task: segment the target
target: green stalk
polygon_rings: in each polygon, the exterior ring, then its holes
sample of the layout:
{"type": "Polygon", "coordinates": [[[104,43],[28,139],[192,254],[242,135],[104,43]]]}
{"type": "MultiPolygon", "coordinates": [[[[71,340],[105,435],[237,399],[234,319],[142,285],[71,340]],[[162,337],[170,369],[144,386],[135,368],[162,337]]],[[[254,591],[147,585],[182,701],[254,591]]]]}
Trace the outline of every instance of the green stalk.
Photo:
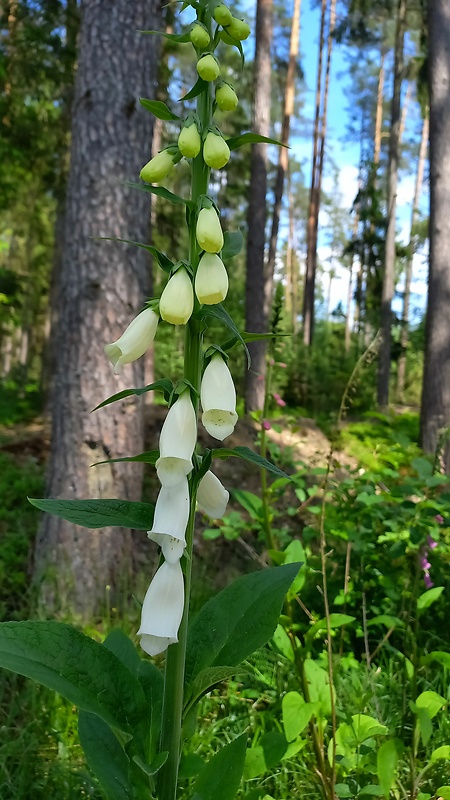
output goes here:
{"type": "MultiPolygon", "coordinates": [[[[261,478],[262,510],[263,510],[263,526],[267,549],[272,550],[277,549],[275,543],[271,527],[269,511],[269,496],[267,482],[267,472],[263,467],[260,472],[261,478]]],[[[270,357],[266,372],[264,402],[261,421],[260,450],[260,454],[262,458],[266,458],[267,453],[266,432],[263,423],[267,417],[268,411],[270,387],[271,383],[272,367],[270,357]]],[[[272,356],[272,345],[269,349],[269,356],[272,356]]]]}
{"type": "MultiPolygon", "coordinates": [[[[190,498],[190,512],[186,535],[185,600],[184,612],[179,631],[179,640],[177,644],[169,646],[166,659],[163,704],[161,742],[161,752],[168,752],[168,758],[158,775],[157,790],[158,800],[176,800],[179,763],[181,753],[185,663],[189,613],[196,500],[196,492],[192,478],[189,482],[190,498]]],[[[200,387],[202,362],[203,324],[191,318],[186,327],[184,362],[184,376],[199,394],[192,399],[197,412],[200,387]]],[[[191,198],[195,203],[200,195],[208,193],[209,171],[201,153],[193,160],[191,198]]],[[[197,112],[204,131],[211,124],[212,112],[212,100],[209,90],[197,98],[197,112]]],[[[196,228],[197,212],[188,215],[189,235],[189,260],[195,274],[198,264],[198,247],[196,239],[196,228]]]]}

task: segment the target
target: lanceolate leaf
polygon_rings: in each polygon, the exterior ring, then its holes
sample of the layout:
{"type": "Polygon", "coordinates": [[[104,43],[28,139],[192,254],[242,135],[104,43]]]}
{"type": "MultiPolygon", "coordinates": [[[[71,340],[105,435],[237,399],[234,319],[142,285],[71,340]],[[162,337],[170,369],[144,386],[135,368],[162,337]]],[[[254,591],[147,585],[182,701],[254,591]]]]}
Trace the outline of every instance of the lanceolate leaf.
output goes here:
{"type": "Polygon", "coordinates": [[[229,744],[219,750],[210,760],[201,772],[194,784],[192,800],[233,800],[239,788],[244,767],[246,748],[246,734],[242,734],[229,744]]]}
{"type": "Polygon", "coordinates": [[[168,120],[175,121],[180,120],[180,117],[171,111],[165,103],[161,101],[144,99],[145,98],[140,98],[139,102],[144,108],[158,118],[162,120],[168,120]]]}
{"type": "Polygon", "coordinates": [[[222,260],[225,261],[239,254],[243,246],[243,236],[240,230],[235,231],[224,231],[224,245],[221,254],[222,260]]]}
{"type": "Polygon", "coordinates": [[[164,399],[168,402],[171,396],[173,389],[173,383],[168,379],[161,379],[142,388],[124,390],[109,397],[93,409],[93,412],[112,403],[130,396],[139,396],[150,391],[161,391],[164,395],[164,399]]]}
{"type": "Polygon", "coordinates": [[[236,149],[245,144],[262,143],[272,144],[278,146],[289,147],[278,140],[250,132],[248,132],[226,140],[230,150],[236,149]]]}
{"type": "Polygon", "coordinates": [[[229,457],[238,457],[252,463],[261,468],[263,468],[279,477],[290,478],[281,469],[249,448],[244,446],[237,446],[233,449],[225,448],[218,448],[213,450],[213,458],[218,458],[225,459],[229,457]]]}
{"type": "Polygon", "coordinates": [[[186,681],[188,685],[204,670],[208,667],[237,665],[271,638],[277,625],[279,615],[284,598],[299,569],[300,563],[285,565],[246,575],[238,579],[205,604],[195,618],[190,628],[188,639],[186,667],[186,681]]]}
{"type": "Polygon", "coordinates": [[[131,182],[124,182],[124,185],[161,197],[177,205],[185,205],[189,207],[194,207],[195,205],[191,200],[182,198],[182,197],[173,193],[164,187],[156,186],[150,184],[131,182]]]}
{"type": "Polygon", "coordinates": [[[191,685],[189,694],[185,699],[186,707],[184,712],[188,712],[193,705],[207,692],[211,690],[217,684],[234,676],[240,667],[225,667],[219,666],[205,669],[201,671],[191,685]]]}
{"type": "Polygon", "coordinates": [[[180,43],[190,43],[189,31],[182,34],[171,34],[164,31],[152,30],[146,30],[144,31],[139,31],[140,33],[150,35],[157,35],[162,36],[168,39],[173,42],[180,43]]]}
{"type": "Polygon", "coordinates": [[[130,240],[113,237],[98,237],[99,239],[107,241],[115,241],[130,244],[141,248],[152,254],[157,260],[159,265],[165,272],[170,273],[174,265],[172,261],[163,253],[154,246],[130,240]]]}
{"type": "Polygon", "coordinates": [[[142,689],[137,679],[110,650],[71,626],[54,621],[3,622],[0,626],[0,666],[30,678],[61,694],[79,708],[96,714],[108,724],[127,734],[132,734],[144,711],[145,701],[142,689]]]}
{"type": "Polygon", "coordinates": [[[208,82],[205,81],[201,78],[199,76],[196,82],[190,91],[185,94],[179,101],[183,101],[193,99],[199,95],[203,92],[207,90],[208,86],[208,82]]]}
{"type": "Polygon", "coordinates": [[[128,774],[129,760],[114,734],[107,724],[96,715],[85,711],[79,711],[78,727],[80,742],[86,756],[87,763],[104,790],[108,800],[134,800],[135,795],[129,781],[128,774]]]}
{"type": "Polygon", "coordinates": [[[28,498],[30,503],[42,511],[59,517],[80,526],[92,529],[115,526],[140,530],[149,530],[152,524],[154,509],[153,505],[141,502],[136,502],[114,499],[68,500],[40,499],[28,498]]]}
{"type": "Polygon", "coordinates": [[[124,457],[113,459],[108,459],[104,461],[97,462],[90,466],[97,466],[110,463],[127,462],[137,462],[146,463],[154,465],[158,459],[160,454],[158,450],[153,450],[146,452],[142,453],[135,456],[128,457],[124,457]]]}
{"type": "Polygon", "coordinates": [[[250,368],[251,361],[249,352],[244,340],[234,322],[228,313],[221,304],[215,304],[213,305],[205,305],[197,312],[200,319],[204,319],[209,316],[217,319],[220,321],[230,330],[243,346],[246,352],[248,365],[250,368]]]}

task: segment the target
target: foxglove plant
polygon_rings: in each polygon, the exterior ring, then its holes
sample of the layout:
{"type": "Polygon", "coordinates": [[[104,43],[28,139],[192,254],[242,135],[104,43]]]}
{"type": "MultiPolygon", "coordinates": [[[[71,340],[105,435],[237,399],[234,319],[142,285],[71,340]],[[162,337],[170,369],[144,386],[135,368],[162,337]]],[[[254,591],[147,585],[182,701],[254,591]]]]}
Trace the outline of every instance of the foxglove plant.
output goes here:
{"type": "MultiPolygon", "coordinates": [[[[213,458],[239,457],[284,476],[276,466],[244,447],[200,451],[197,441],[199,404],[203,426],[219,442],[231,435],[237,422],[235,386],[227,363],[229,350],[261,335],[240,333],[222,303],[228,292],[227,260],[239,251],[242,240],[240,232],[223,232],[220,211],[209,191],[210,168],[224,168],[232,151],[243,144],[261,141],[279,143],[251,133],[226,140],[214,123],[214,108],[232,112],[238,101],[234,88],[220,78],[221,67],[216,51],[220,42],[236,47],[243,56],[241,43],[250,33],[247,23],[234,17],[225,4],[217,0],[185,0],[198,16],[181,35],[163,34],[175,41],[193,47],[199,78],[184,100],[196,99],[196,110],[182,119],[160,101],[140,100],[145,109],[157,116],[180,124],[177,144],[171,144],[144,165],[136,188],[185,205],[190,247],[184,261],[177,263],[151,245],[138,244],[149,249],[169,278],[160,298],[153,298],[116,341],[105,345],[105,352],[116,370],[145,354],[160,324],[185,325],[184,378],[175,385],[166,377],[144,388],[126,390],[102,402],[99,407],[150,390],[162,391],[169,408],[159,438],[159,450],[129,457],[154,464],[161,487],[155,505],[106,499],[72,500],[31,500],[36,507],[91,529],[114,525],[148,531],[149,540],[161,548],[161,562],[143,600],[139,636],[142,650],[151,656],[165,654],[164,679],[159,669],[138,655],[131,641],[114,630],[102,645],[72,627],[54,621],[0,624],[0,664],[56,689],[80,708],[79,737],[90,765],[110,800],[176,799],[180,757],[199,699],[219,682],[236,673],[239,663],[269,639],[276,627],[285,595],[301,566],[291,563],[243,576],[207,603],[189,624],[189,606],[196,508],[214,518],[223,516],[230,495],[210,468],[213,458]],[[190,160],[192,185],[190,198],[182,198],[155,184],[166,178],[182,158],[190,160]],[[222,343],[206,342],[209,320],[220,321],[227,330],[222,343]]],[[[214,787],[220,786],[221,800],[232,800],[238,790],[244,765],[247,738],[243,733],[205,764],[193,789],[196,798],[216,797],[214,787]]]]}

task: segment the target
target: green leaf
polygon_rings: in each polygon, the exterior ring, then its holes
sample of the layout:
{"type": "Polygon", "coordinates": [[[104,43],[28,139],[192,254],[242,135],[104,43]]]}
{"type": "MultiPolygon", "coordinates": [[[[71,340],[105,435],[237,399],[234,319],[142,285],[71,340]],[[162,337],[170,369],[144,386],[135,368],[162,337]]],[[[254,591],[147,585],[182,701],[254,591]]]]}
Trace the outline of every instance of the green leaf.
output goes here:
{"type": "MultiPolygon", "coordinates": [[[[170,273],[174,265],[172,261],[163,253],[154,246],[130,240],[114,237],[95,237],[100,240],[105,241],[112,241],[130,244],[146,250],[156,258],[160,266],[165,272],[170,273]]],[[[102,407],[100,405],[96,408],[102,407]]]]}
{"type": "Polygon", "coordinates": [[[149,740],[147,754],[149,759],[155,759],[159,746],[162,718],[163,693],[164,679],[162,672],[152,663],[146,660],[141,660],[138,671],[138,678],[143,690],[147,707],[146,721],[149,740]]]}
{"type": "Polygon", "coordinates": [[[155,35],[162,36],[167,39],[173,42],[178,43],[189,43],[190,41],[189,31],[181,34],[174,34],[168,33],[162,30],[141,30],[137,32],[148,35],[155,35]]]}
{"type": "Polygon", "coordinates": [[[282,702],[282,718],[285,735],[288,742],[290,742],[297,738],[308,724],[315,711],[315,705],[312,703],[306,703],[302,696],[297,691],[291,691],[284,696],[282,702]]]}
{"type": "Polygon", "coordinates": [[[207,763],[194,783],[192,800],[233,800],[239,788],[244,767],[246,748],[246,734],[242,734],[217,752],[207,763]]]}
{"type": "Polygon", "coordinates": [[[260,468],[263,468],[279,477],[286,478],[292,480],[290,477],[275,465],[246,446],[237,446],[234,448],[217,448],[212,451],[213,458],[218,458],[225,459],[229,457],[238,457],[249,462],[254,464],[260,468]]]}
{"type": "Polygon", "coordinates": [[[412,460],[411,465],[418,475],[421,480],[424,480],[432,475],[433,471],[433,466],[430,460],[422,457],[418,457],[412,460]]]}
{"type": "Polygon", "coordinates": [[[374,797],[383,797],[384,793],[380,785],[372,784],[366,784],[359,792],[359,796],[366,796],[366,795],[374,797]]]}
{"type": "Polygon", "coordinates": [[[31,504],[42,511],[59,517],[79,526],[94,529],[115,526],[140,530],[149,530],[152,524],[154,509],[153,505],[146,503],[112,499],[72,500],[61,500],[28,498],[31,504]]]}
{"type": "Polygon", "coordinates": [[[156,755],[151,764],[147,765],[144,760],[140,757],[136,755],[133,756],[133,760],[137,765],[146,775],[150,777],[155,775],[161,768],[166,762],[169,754],[168,751],[164,751],[156,755]]]}
{"type": "Polygon", "coordinates": [[[377,776],[384,796],[389,800],[391,790],[394,784],[397,765],[399,757],[395,741],[391,739],[382,743],[377,752],[377,776]]]}
{"type": "Polygon", "coordinates": [[[439,587],[434,587],[428,590],[418,597],[417,602],[417,607],[418,611],[424,610],[430,607],[434,602],[438,600],[444,590],[444,586],[437,586],[439,587]]]}
{"type": "Polygon", "coordinates": [[[443,745],[434,750],[431,755],[430,760],[431,763],[441,759],[450,760],[450,745],[443,745]]]}
{"type": "Polygon", "coordinates": [[[180,120],[180,117],[172,112],[169,108],[164,102],[155,100],[149,100],[141,97],[139,101],[141,106],[161,120],[167,120],[176,121],[180,120]]]}
{"type": "Polygon", "coordinates": [[[244,347],[247,357],[248,368],[250,367],[251,361],[248,349],[242,336],[231,317],[221,304],[215,304],[211,305],[203,305],[196,315],[200,319],[205,319],[209,316],[214,318],[220,321],[228,328],[244,347]]]}
{"type": "Polygon", "coordinates": [[[299,564],[289,564],[249,574],[239,578],[204,605],[191,624],[188,637],[186,664],[186,681],[188,685],[207,667],[220,665],[233,666],[238,664],[271,638],[275,630],[284,598],[299,569],[299,564]]]}
{"type": "Polygon", "coordinates": [[[209,83],[205,81],[199,76],[197,80],[191,90],[186,93],[183,97],[179,99],[179,102],[189,100],[195,98],[208,89],[209,83]]]}
{"type": "Polygon", "coordinates": [[[278,624],[272,639],[274,645],[285,658],[293,663],[295,660],[292,644],[290,638],[285,630],[282,625],[278,624]]]}
{"type": "Polygon", "coordinates": [[[450,653],[443,651],[432,651],[428,655],[421,657],[421,664],[427,664],[435,661],[445,666],[450,670],[450,653]]]}
{"type": "Polygon", "coordinates": [[[237,255],[241,252],[244,243],[243,236],[240,230],[235,231],[224,231],[224,245],[221,254],[222,261],[225,261],[237,255]]]}
{"type": "Polygon", "coordinates": [[[148,193],[161,197],[176,205],[185,205],[189,207],[196,207],[192,200],[182,198],[182,197],[173,193],[164,187],[156,186],[150,184],[131,182],[123,182],[123,185],[148,193]]]}
{"type": "Polygon", "coordinates": [[[126,733],[132,733],[144,710],[144,696],[140,684],[132,674],[108,648],[96,642],[71,626],[54,621],[3,622],[0,626],[0,666],[30,678],[61,694],[79,708],[96,714],[108,724],[126,733]]]}
{"type": "Polygon", "coordinates": [[[352,792],[347,784],[339,783],[335,785],[334,790],[338,798],[354,798],[354,793],[352,792]]]}
{"type": "Polygon", "coordinates": [[[352,715],[352,726],[354,731],[356,742],[361,743],[374,736],[387,734],[388,728],[380,723],[376,719],[364,714],[352,715]]]}
{"type": "Polygon", "coordinates": [[[388,629],[398,627],[404,627],[404,622],[400,619],[394,616],[383,614],[384,615],[379,615],[371,619],[366,623],[368,627],[376,625],[385,625],[388,629]]]}
{"type": "Polygon", "coordinates": [[[119,628],[113,628],[110,632],[103,643],[129,670],[136,675],[142,660],[139,655],[137,650],[130,638],[119,628]]]}
{"type": "Polygon", "coordinates": [[[168,402],[173,391],[173,383],[168,379],[161,379],[144,387],[136,389],[130,389],[124,390],[109,397],[92,410],[95,411],[112,403],[133,395],[138,396],[150,391],[159,391],[163,393],[166,401],[168,402]]]}
{"type": "Polygon", "coordinates": [[[450,785],[446,785],[439,787],[436,791],[436,797],[440,797],[444,800],[450,800],[450,785]]]}
{"type": "Polygon", "coordinates": [[[219,666],[202,670],[197,676],[189,688],[189,693],[185,696],[186,712],[205,694],[221,682],[234,676],[240,667],[225,667],[219,666]]]}
{"type": "Polygon", "coordinates": [[[424,745],[426,747],[431,737],[433,728],[432,727],[432,722],[428,711],[424,708],[417,707],[416,711],[417,715],[417,727],[420,733],[421,738],[424,745]]]}
{"type": "Polygon", "coordinates": [[[232,491],[233,499],[237,501],[247,512],[253,520],[258,522],[261,521],[263,512],[263,504],[261,498],[255,494],[246,490],[236,489],[232,491]]]}
{"type": "Polygon", "coordinates": [[[416,698],[416,706],[419,708],[426,709],[429,715],[430,719],[433,719],[441,709],[447,702],[445,698],[433,691],[424,691],[416,698]]]}
{"type": "MultiPolygon", "coordinates": [[[[332,613],[330,616],[330,627],[333,629],[341,627],[355,621],[355,617],[349,615],[337,613],[332,613]]],[[[316,633],[327,630],[327,622],[326,618],[323,618],[314,623],[308,631],[307,630],[306,638],[310,639],[314,637],[316,633]]]]}
{"type": "Polygon", "coordinates": [[[129,760],[114,734],[107,724],[96,715],[86,711],[79,711],[78,728],[80,742],[86,756],[87,763],[104,790],[108,800],[134,800],[135,796],[128,777],[129,760]]]}
{"type": "Polygon", "coordinates": [[[238,136],[230,138],[226,140],[230,150],[234,150],[246,144],[262,143],[271,144],[288,148],[289,147],[278,140],[260,135],[252,132],[248,132],[238,136]]]}
{"type": "Polygon", "coordinates": [[[152,450],[139,454],[135,456],[128,457],[124,457],[112,459],[108,459],[103,461],[97,462],[91,465],[92,467],[106,464],[122,462],[136,462],[145,463],[149,464],[154,465],[158,459],[160,454],[159,450],[152,450]]]}
{"type": "Polygon", "coordinates": [[[259,741],[258,746],[252,748],[247,751],[245,759],[245,769],[244,776],[246,780],[257,777],[272,769],[276,766],[283,757],[288,747],[285,737],[281,734],[275,731],[264,734],[259,741]]]}

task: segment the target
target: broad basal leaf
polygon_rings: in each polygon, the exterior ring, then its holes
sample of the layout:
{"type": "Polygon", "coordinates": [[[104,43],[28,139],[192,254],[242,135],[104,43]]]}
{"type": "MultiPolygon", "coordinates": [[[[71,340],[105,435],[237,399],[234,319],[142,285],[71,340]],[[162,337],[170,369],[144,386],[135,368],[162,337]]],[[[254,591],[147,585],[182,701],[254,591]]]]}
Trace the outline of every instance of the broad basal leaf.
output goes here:
{"type": "Polygon", "coordinates": [[[134,800],[135,796],[128,776],[129,760],[114,734],[108,725],[96,715],[85,711],[79,711],[78,727],[80,742],[86,756],[87,763],[99,782],[109,800],[134,800]]]}
{"type": "Polygon", "coordinates": [[[92,529],[115,526],[140,530],[149,530],[152,524],[154,511],[153,505],[146,503],[112,499],[72,500],[61,500],[28,498],[30,503],[42,511],[59,517],[80,526],[92,529]]]}
{"type": "Polygon", "coordinates": [[[233,800],[239,788],[244,767],[246,747],[246,734],[243,734],[217,752],[205,766],[196,780],[193,789],[192,800],[233,800]]]}

